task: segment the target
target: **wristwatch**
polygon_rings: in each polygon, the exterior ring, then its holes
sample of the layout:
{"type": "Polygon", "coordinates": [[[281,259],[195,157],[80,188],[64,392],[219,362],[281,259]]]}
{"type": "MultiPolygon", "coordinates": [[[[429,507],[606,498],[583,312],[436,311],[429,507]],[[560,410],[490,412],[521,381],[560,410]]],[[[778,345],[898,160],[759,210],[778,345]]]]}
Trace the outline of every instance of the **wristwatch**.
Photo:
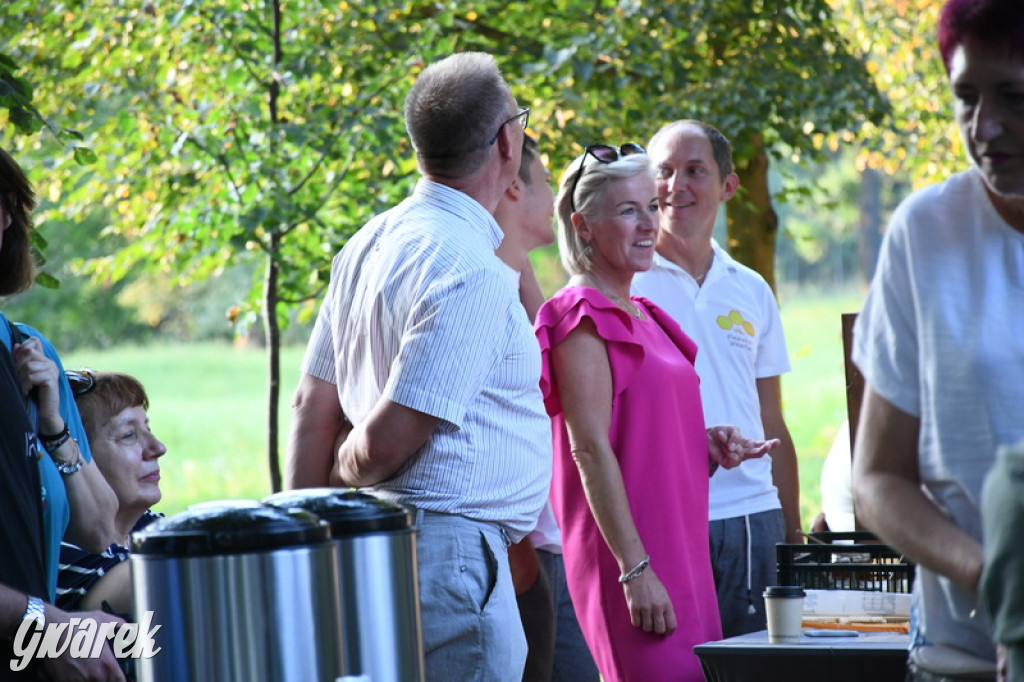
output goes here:
{"type": "Polygon", "coordinates": [[[45,602],[41,599],[35,596],[28,596],[28,603],[25,611],[18,624],[17,630],[20,630],[27,620],[36,620],[40,625],[45,627],[45,602]]]}

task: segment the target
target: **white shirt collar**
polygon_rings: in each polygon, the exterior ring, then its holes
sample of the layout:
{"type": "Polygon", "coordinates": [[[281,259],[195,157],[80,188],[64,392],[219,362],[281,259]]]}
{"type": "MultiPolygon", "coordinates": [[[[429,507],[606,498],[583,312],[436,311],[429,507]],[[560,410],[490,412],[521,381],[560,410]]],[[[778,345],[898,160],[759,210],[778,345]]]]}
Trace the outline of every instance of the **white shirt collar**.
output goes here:
{"type": "Polygon", "coordinates": [[[504,237],[503,232],[491,213],[484,208],[481,204],[467,194],[446,185],[424,178],[419,178],[413,192],[413,197],[430,203],[439,209],[455,215],[464,220],[474,227],[479,227],[495,249],[500,245],[504,237]]]}

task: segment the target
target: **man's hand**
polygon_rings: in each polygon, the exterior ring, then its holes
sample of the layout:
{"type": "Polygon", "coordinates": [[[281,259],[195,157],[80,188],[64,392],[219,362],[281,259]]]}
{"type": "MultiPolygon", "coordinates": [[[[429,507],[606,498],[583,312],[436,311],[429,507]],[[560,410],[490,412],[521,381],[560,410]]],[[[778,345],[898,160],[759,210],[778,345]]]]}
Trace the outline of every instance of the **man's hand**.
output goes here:
{"type": "Polygon", "coordinates": [[[747,459],[760,457],[768,453],[780,444],[780,439],[756,440],[742,436],[737,427],[729,425],[717,425],[707,429],[709,460],[709,466],[718,465],[726,469],[733,469],[747,459]]]}
{"type": "Polygon", "coordinates": [[[540,570],[540,563],[532,543],[528,537],[508,547],[508,555],[515,594],[518,596],[526,592],[533,587],[539,578],[540,570]]]}

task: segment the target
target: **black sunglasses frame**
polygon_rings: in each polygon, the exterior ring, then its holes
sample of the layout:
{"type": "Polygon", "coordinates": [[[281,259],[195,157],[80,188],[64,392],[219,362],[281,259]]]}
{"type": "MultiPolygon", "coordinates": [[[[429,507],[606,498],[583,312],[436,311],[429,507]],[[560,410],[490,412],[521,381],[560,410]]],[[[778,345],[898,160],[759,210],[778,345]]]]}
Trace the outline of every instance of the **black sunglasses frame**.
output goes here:
{"type": "Polygon", "coordinates": [[[92,370],[84,368],[80,370],[66,370],[65,375],[70,385],[73,395],[77,397],[88,393],[94,389],[96,384],[95,376],[92,370]]]}
{"type": "Polygon", "coordinates": [[[574,196],[580,179],[585,171],[585,164],[587,156],[592,156],[600,162],[607,164],[612,163],[624,157],[637,154],[646,154],[645,148],[637,143],[630,142],[622,145],[617,148],[613,146],[604,144],[590,144],[585,149],[580,164],[579,170],[573,178],[569,196],[571,213],[576,213],[576,208],[574,196]]]}

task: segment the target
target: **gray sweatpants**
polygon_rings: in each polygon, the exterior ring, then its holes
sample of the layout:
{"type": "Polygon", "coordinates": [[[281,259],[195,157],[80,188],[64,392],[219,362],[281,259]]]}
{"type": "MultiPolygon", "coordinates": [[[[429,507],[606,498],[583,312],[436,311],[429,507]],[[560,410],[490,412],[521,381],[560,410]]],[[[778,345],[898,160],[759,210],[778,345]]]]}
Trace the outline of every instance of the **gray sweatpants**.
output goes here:
{"type": "Polygon", "coordinates": [[[764,586],[776,584],[776,544],[785,541],[785,525],[781,508],[755,514],[710,522],[710,552],[724,638],[766,629],[766,621],[763,596],[764,586]]]}

